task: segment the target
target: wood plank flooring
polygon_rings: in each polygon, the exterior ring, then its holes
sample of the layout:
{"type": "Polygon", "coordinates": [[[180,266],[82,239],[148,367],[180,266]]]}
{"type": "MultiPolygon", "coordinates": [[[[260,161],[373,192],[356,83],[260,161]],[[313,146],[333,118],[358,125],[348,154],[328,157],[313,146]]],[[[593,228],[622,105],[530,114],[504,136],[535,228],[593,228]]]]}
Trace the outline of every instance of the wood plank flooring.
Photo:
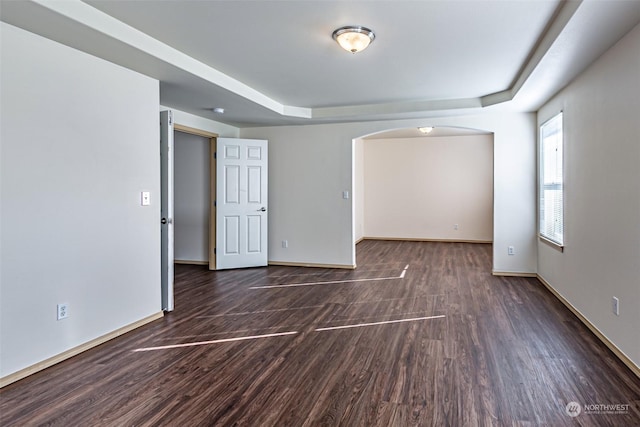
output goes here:
{"type": "Polygon", "coordinates": [[[491,245],[454,243],[365,241],[357,245],[357,271],[282,267],[210,272],[201,266],[176,265],[176,310],[157,321],[0,390],[0,423],[4,426],[58,425],[73,426],[596,426],[640,426],[640,380],[535,279],[491,276],[491,245]],[[627,409],[613,413],[582,413],[576,417],[567,416],[566,407],[572,400],[583,405],[621,404],[627,409]],[[262,335],[272,336],[235,341],[221,340],[262,335]],[[148,348],[178,345],[191,345],[153,350],[148,348]],[[266,287],[299,284],[303,286],[266,287]]]}

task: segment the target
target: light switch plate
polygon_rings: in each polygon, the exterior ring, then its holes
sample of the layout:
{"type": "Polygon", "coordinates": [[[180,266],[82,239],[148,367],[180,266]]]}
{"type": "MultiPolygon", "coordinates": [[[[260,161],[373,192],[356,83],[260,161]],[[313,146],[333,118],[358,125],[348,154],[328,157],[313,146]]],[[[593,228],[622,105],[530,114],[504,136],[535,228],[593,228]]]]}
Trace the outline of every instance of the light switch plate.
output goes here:
{"type": "Polygon", "coordinates": [[[142,191],[144,192],[141,192],[141,205],[144,206],[149,206],[150,204],[150,192],[146,191],[142,191]]]}

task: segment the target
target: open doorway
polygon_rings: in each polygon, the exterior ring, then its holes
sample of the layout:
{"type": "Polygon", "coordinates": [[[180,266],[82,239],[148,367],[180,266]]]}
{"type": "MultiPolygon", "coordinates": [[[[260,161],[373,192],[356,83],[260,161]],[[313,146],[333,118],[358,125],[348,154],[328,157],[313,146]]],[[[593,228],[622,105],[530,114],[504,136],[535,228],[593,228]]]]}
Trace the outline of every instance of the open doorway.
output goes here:
{"type": "Polygon", "coordinates": [[[354,239],[356,243],[364,239],[376,239],[488,243],[493,241],[493,133],[472,129],[443,127],[433,129],[428,133],[421,132],[416,128],[399,129],[381,132],[354,140],[354,239]]]}
{"type": "Polygon", "coordinates": [[[214,250],[216,238],[215,220],[216,216],[215,198],[216,184],[216,164],[214,156],[217,138],[217,134],[181,125],[174,124],[174,263],[184,264],[208,265],[210,270],[216,270],[216,263],[214,250]]]}

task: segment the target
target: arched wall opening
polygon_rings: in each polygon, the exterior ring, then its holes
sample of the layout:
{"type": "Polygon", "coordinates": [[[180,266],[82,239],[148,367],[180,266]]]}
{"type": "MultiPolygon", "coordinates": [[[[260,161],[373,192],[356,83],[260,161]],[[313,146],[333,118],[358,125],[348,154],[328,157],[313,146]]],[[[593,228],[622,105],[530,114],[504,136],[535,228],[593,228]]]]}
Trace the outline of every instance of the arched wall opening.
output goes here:
{"type": "Polygon", "coordinates": [[[267,127],[243,129],[239,135],[243,138],[268,139],[270,153],[269,184],[274,190],[269,193],[270,218],[269,231],[269,260],[309,265],[338,266],[351,269],[356,266],[355,241],[355,205],[358,201],[358,192],[355,188],[355,140],[381,131],[422,126],[430,124],[436,127],[458,127],[483,130],[493,134],[493,274],[535,276],[537,243],[536,238],[536,115],[532,113],[487,112],[468,116],[460,112],[454,116],[299,126],[267,127]],[[286,239],[289,243],[288,248],[282,248],[281,241],[286,239]],[[508,250],[512,245],[514,250],[512,255],[508,250]]]}
{"type": "Polygon", "coordinates": [[[492,132],[458,127],[438,127],[426,134],[413,127],[382,131],[354,139],[354,181],[353,185],[354,221],[354,241],[358,242],[364,239],[390,239],[487,243],[493,241],[493,180],[494,136],[492,132]]]}

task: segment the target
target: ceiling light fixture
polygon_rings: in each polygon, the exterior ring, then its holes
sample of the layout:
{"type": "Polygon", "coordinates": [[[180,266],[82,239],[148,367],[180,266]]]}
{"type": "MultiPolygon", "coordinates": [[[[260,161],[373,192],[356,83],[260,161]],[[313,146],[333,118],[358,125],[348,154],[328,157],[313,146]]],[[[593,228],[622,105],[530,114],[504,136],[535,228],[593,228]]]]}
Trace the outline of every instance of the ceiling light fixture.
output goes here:
{"type": "Polygon", "coordinates": [[[213,108],[212,111],[217,114],[224,114],[225,110],[224,108],[216,107],[217,108],[213,108]]]}
{"type": "Polygon", "coordinates": [[[434,128],[435,127],[429,126],[427,127],[419,127],[418,130],[423,133],[426,134],[428,134],[432,132],[434,128]]]}
{"type": "Polygon", "coordinates": [[[332,37],[342,48],[352,53],[356,53],[366,49],[375,38],[373,31],[365,27],[359,26],[346,26],[338,29],[333,32],[332,37]]]}

